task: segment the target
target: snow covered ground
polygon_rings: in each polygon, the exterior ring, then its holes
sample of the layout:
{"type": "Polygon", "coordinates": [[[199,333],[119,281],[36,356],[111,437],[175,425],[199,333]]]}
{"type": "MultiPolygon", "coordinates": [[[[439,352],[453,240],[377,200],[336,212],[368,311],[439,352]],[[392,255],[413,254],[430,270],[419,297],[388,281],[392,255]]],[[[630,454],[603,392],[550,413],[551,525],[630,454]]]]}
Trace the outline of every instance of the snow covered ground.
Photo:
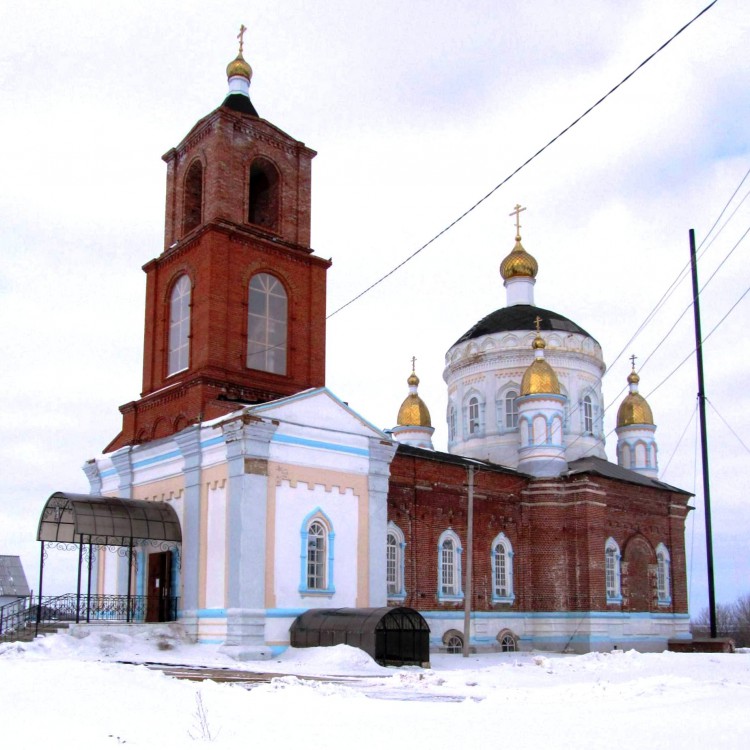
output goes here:
{"type": "Polygon", "coordinates": [[[172,627],[154,628],[148,636],[108,630],[49,636],[30,643],[0,644],[0,701],[5,739],[25,737],[31,747],[107,748],[121,743],[140,748],[182,748],[209,741],[215,748],[376,748],[401,747],[414,742],[419,748],[475,748],[490,744],[507,748],[585,748],[626,743],[632,748],[750,748],[750,654],[639,654],[634,651],[570,656],[535,653],[528,654],[432,655],[432,668],[381,668],[363,652],[349,647],[292,649],[271,661],[239,664],[219,654],[214,646],[184,644],[172,627]],[[219,666],[287,675],[358,676],[360,680],[332,682],[281,676],[266,683],[247,685],[179,680],[143,666],[143,662],[219,666]]]}

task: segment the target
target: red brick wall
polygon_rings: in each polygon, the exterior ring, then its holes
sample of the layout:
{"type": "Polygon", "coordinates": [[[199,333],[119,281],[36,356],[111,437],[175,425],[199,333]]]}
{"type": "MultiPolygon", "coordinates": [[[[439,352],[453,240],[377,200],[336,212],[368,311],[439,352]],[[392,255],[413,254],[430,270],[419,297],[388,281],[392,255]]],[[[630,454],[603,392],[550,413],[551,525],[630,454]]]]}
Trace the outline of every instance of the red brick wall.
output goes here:
{"type": "Polygon", "coordinates": [[[140,400],[122,406],[123,430],[104,450],[111,451],[128,444],[163,437],[199,419],[210,419],[238,408],[237,401],[266,401],[325,384],[325,329],[326,273],[330,263],[311,254],[310,237],[311,161],[315,153],[265,121],[220,108],[199,122],[180,145],[165,155],[168,166],[164,253],[144,266],[147,277],[144,344],[143,386],[140,400]],[[250,278],[261,271],[273,274],[286,287],[288,303],[287,373],[282,375],[247,369],[247,300],[250,278]],[[186,273],[192,281],[191,304],[190,359],[188,369],[167,378],[170,292],[176,279],[186,273]],[[250,165],[259,155],[272,162],[280,175],[278,225],[272,229],[247,223],[250,165]],[[188,168],[199,158],[204,171],[201,225],[183,236],[184,183],[188,168]]]}
{"type": "MultiPolygon", "coordinates": [[[[687,507],[686,495],[592,475],[554,480],[534,480],[501,471],[482,471],[475,473],[472,611],[497,611],[512,610],[532,612],[630,610],[626,575],[622,576],[624,598],[622,604],[606,605],[604,551],[607,538],[612,535],[624,552],[628,541],[637,534],[647,541],[652,553],[661,541],[668,547],[671,555],[672,605],[657,607],[655,571],[649,576],[650,595],[648,611],[687,613],[684,523],[687,507]],[[514,604],[492,604],[491,542],[503,531],[513,545],[514,604]]],[[[392,462],[387,515],[405,534],[405,605],[424,610],[462,610],[463,603],[440,603],[438,599],[438,538],[449,526],[459,535],[464,550],[462,566],[466,572],[467,522],[467,471],[465,466],[399,453],[392,462]]]]}

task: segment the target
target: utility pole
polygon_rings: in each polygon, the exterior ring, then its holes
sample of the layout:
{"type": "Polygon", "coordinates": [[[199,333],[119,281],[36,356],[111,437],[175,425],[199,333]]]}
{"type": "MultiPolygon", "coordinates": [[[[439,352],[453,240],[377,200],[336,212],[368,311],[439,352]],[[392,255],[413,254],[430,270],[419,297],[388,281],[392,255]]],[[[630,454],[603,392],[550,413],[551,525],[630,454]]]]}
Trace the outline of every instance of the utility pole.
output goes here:
{"type": "Polygon", "coordinates": [[[701,438],[701,443],[706,542],[710,630],[711,638],[717,638],[716,612],[714,578],[710,500],[709,474],[705,396],[702,349],[702,341],[696,254],[694,230],[690,228],[689,232],[695,330],[697,374],[698,378],[698,398],[701,438]]]}
{"type": "Polygon", "coordinates": [[[468,498],[466,574],[464,596],[464,617],[463,640],[463,649],[462,654],[464,658],[469,657],[470,625],[472,586],[473,563],[473,513],[474,479],[474,466],[468,466],[468,498]]]}

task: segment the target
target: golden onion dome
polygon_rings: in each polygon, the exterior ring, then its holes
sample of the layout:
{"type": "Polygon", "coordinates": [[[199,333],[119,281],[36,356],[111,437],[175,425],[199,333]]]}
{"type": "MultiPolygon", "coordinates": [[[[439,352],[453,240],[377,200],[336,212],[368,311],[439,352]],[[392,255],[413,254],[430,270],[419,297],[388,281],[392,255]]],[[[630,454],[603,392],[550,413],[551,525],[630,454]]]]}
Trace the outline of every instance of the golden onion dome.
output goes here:
{"type": "Polygon", "coordinates": [[[239,76],[244,78],[250,81],[252,77],[252,69],[251,67],[244,58],[240,51],[235,59],[228,64],[226,71],[228,78],[239,76]]]}
{"type": "Polygon", "coordinates": [[[560,389],[559,380],[554,370],[546,360],[542,359],[536,359],[526,370],[523,376],[521,386],[521,396],[536,394],[560,394],[560,389]]]}
{"type": "Polygon", "coordinates": [[[417,387],[420,381],[413,369],[407,381],[409,388],[409,394],[403,402],[399,410],[397,420],[397,426],[409,426],[432,427],[430,413],[424,401],[418,396],[417,387]]]}
{"type": "Polygon", "coordinates": [[[431,427],[431,419],[429,411],[423,400],[416,394],[409,394],[404,401],[401,406],[398,413],[397,422],[397,426],[410,426],[431,427]]]}
{"type": "Polygon", "coordinates": [[[533,279],[536,277],[538,270],[538,264],[534,257],[527,252],[523,247],[520,240],[520,236],[516,235],[516,245],[507,257],[503,260],[500,266],[500,272],[503,279],[506,280],[517,277],[529,277],[533,279]]]}
{"type": "Polygon", "coordinates": [[[629,385],[630,391],[621,404],[618,410],[617,417],[617,427],[622,427],[641,424],[648,425],[654,424],[652,411],[645,398],[638,393],[638,385],[640,378],[633,368],[627,379],[629,385]]]}
{"type": "Polygon", "coordinates": [[[652,411],[645,398],[638,393],[629,393],[620,405],[617,415],[617,427],[621,427],[639,424],[653,425],[654,424],[652,411]]]}

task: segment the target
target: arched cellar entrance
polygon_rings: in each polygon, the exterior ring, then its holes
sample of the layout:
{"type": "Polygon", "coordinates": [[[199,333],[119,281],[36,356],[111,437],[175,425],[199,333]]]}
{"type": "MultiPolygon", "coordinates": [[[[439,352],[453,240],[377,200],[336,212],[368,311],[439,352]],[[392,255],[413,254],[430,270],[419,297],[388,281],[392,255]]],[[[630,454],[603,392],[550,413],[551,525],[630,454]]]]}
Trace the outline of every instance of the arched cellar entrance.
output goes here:
{"type": "Polygon", "coordinates": [[[407,607],[382,607],[365,609],[345,608],[311,609],[298,616],[290,628],[290,645],[295,647],[331,646],[344,644],[360,648],[371,656],[375,661],[384,666],[419,665],[429,665],[429,627],[424,619],[417,611],[407,607]]]}

